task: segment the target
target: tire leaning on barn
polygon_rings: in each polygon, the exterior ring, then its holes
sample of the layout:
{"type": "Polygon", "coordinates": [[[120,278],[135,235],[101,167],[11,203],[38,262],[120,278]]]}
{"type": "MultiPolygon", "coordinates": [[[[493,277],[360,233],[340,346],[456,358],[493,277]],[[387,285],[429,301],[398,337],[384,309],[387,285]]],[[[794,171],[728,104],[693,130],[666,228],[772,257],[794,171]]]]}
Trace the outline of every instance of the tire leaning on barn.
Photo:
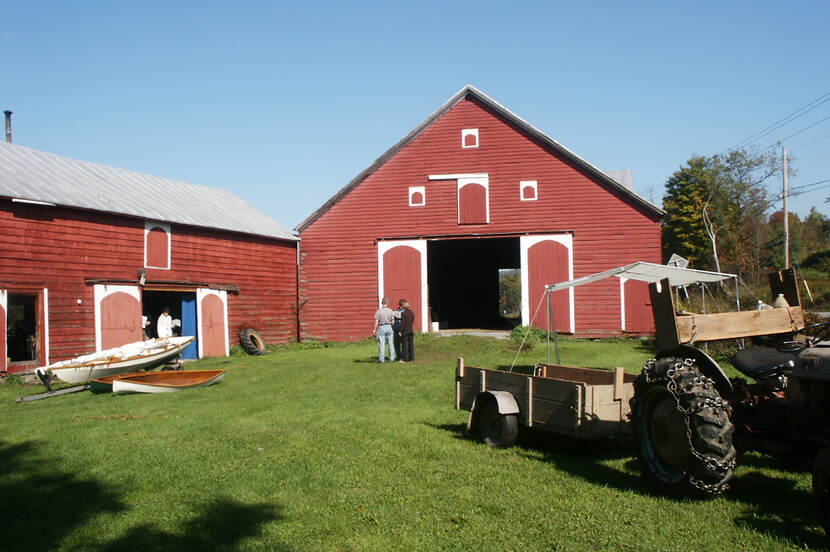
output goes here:
{"type": "Polygon", "coordinates": [[[262,355],[267,352],[267,348],[265,340],[262,337],[257,331],[251,328],[247,328],[242,330],[240,334],[240,343],[243,349],[250,355],[262,355]]]}
{"type": "Polygon", "coordinates": [[[631,401],[631,423],[635,449],[643,476],[656,491],[666,494],[716,496],[727,489],[735,466],[736,451],[732,442],[734,427],[730,420],[731,407],[720,396],[711,379],[701,374],[694,360],[669,357],[650,361],[634,382],[635,394],[631,401]]]}

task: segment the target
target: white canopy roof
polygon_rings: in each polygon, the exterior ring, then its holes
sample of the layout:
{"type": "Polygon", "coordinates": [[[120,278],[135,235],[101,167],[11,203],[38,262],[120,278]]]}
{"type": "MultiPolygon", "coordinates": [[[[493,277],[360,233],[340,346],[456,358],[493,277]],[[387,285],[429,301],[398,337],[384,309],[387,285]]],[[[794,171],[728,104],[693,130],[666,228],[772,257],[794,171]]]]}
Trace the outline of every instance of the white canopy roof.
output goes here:
{"type": "Polygon", "coordinates": [[[662,265],[645,262],[637,262],[625,266],[567,281],[553,284],[547,286],[548,291],[554,291],[582,285],[614,276],[648,282],[658,282],[668,277],[670,286],[680,286],[716,282],[737,277],[733,274],[713,272],[662,265]]]}

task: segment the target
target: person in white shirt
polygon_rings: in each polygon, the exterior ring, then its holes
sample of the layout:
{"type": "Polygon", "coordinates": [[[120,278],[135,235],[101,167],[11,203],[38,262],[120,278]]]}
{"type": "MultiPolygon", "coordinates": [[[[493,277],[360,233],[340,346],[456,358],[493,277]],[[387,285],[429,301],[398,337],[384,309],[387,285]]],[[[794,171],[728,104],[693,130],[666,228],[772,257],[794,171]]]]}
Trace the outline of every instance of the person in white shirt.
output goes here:
{"type": "Polygon", "coordinates": [[[159,338],[164,338],[172,336],[172,318],[170,314],[170,307],[165,307],[162,313],[159,317],[157,323],[157,334],[159,338]]]}

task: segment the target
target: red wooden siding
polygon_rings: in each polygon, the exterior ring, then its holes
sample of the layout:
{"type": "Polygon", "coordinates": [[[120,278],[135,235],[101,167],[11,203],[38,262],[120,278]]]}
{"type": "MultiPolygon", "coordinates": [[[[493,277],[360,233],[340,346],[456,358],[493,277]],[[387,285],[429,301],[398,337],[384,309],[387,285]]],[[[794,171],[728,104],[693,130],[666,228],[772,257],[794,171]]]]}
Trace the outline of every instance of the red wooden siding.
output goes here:
{"type": "Polygon", "coordinates": [[[147,234],[147,266],[159,268],[168,268],[168,235],[166,231],[159,227],[152,227],[147,234]]]}
{"type": "Polygon", "coordinates": [[[140,341],[143,337],[141,329],[141,306],[134,296],[122,292],[116,292],[105,297],[101,302],[100,308],[101,316],[101,345],[102,349],[114,348],[129,343],[140,341]]]}
{"type": "MultiPolygon", "coordinates": [[[[0,245],[5,255],[0,267],[0,289],[15,290],[22,286],[49,288],[49,335],[50,361],[62,360],[95,350],[95,324],[93,286],[85,283],[85,279],[117,280],[137,283],[138,269],[145,266],[145,220],[53,207],[12,204],[10,200],[0,198],[0,245]]],[[[208,229],[171,225],[172,258],[170,270],[146,269],[147,282],[162,281],[239,285],[239,293],[228,293],[229,345],[237,345],[241,329],[254,327],[268,343],[285,343],[296,337],[296,316],[294,312],[297,285],[296,246],[295,242],[208,229]]]]}
{"type": "Polygon", "coordinates": [[[384,253],[383,257],[384,275],[383,293],[389,300],[389,305],[393,310],[398,308],[399,300],[404,299],[408,301],[415,316],[414,328],[420,328],[421,321],[420,317],[422,301],[421,292],[421,255],[419,251],[409,246],[396,246],[384,253]]]}
{"type": "MultiPolygon", "coordinates": [[[[302,311],[304,338],[343,340],[364,339],[370,335],[372,315],[377,307],[378,270],[376,240],[468,234],[471,228],[458,224],[458,193],[456,181],[428,180],[429,175],[488,173],[490,225],[476,228],[475,232],[508,235],[572,233],[573,237],[573,277],[579,277],[637,261],[661,262],[659,216],[540,144],[472,99],[463,99],[301,231],[301,299],[307,301],[302,311]],[[415,185],[424,185],[429,200],[423,208],[411,209],[408,205],[408,188],[415,185]],[[522,201],[516,190],[519,181],[537,180],[537,201],[522,201]],[[461,129],[479,128],[478,148],[460,148],[461,129]]],[[[580,335],[621,335],[620,283],[615,279],[574,290],[575,331],[580,335]]]]}
{"type": "MultiPolygon", "coordinates": [[[[541,328],[546,328],[548,319],[547,304],[544,298],[545,286],[549,284],[569,280],[568,259],[568,249],[560,243],[552,240],[546,240],[533,245],[528,249],[529,281],[529,304],[531,316],[537,311],[537,306],[543,301],[542,306],[538,309],[539,313],[531,324],[541,328]]],[[[571,332],[570,321],[570,290],[561,290],[552,293],[550,299],[552,314],[552,328],[559,332],[571,332]]]]}
{"type": "Polygon", "coordinates": [[[624,284],[625,302],[625,331],[628,333],[653,333],[655,330],[655,325],[651,305],[648,283],[634,280],[627,280],[624,284]]]}
{"type": "Polygon", "coordinates": [[[487,190],[483,185],[475,183],[470,183],[461,187],[458,192],[459,210],[459,224],[483,224],[487,222],[487,190]]]}
{"type": "Polygon", "coordinates": [[[201,304],[201,315],[203,356],[208,357],[225,355],[224,316],[224,306],[222,300],[216,295],[210,294],[203,298],[201,304]]]}

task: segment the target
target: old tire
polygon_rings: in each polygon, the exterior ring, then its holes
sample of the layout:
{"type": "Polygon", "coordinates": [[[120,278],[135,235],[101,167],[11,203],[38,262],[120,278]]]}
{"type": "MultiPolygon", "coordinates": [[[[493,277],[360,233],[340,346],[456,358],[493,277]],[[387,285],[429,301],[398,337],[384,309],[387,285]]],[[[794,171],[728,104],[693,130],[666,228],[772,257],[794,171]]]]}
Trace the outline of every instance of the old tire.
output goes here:
{"type": "Polygon", "coordinates": [[[819,518],[826,534],[830,536],[830,446],[821,450],[818,454],[815,459],[812,477],[812,488],[817,500],[819,518]]]}
{"type": "Polygon", "coordinates": [[[478,414],[478,424],[480,436],[484,442],[490,446],[502,448],[509,447],[516,443],[518,436],[518,419],[516,414],[503,414],[499,413],[497,402],[491,398],[483,403],[478,414]]]}
{"type": "Polygon", "coordinates": [[[241,331],[240,336],[240,344],[247,353],[251,355],[262,355],[267,352],[267,348],[265,340],[262,337],[256,330],[249,328],[241,331]]]}
{"type": "Polygon", "coordinates": [[[712,379],[701,374],[693,359],[670,358],[649,361],[634,383],[635,393],[631,401],[632,429],[635,449],[643,476],[654,489],[662,494],[715,496],[726,490],[733,474],[736,452],[732,442],[734,427],[730,420],[731,408],[719,395],[712,379]]]}

